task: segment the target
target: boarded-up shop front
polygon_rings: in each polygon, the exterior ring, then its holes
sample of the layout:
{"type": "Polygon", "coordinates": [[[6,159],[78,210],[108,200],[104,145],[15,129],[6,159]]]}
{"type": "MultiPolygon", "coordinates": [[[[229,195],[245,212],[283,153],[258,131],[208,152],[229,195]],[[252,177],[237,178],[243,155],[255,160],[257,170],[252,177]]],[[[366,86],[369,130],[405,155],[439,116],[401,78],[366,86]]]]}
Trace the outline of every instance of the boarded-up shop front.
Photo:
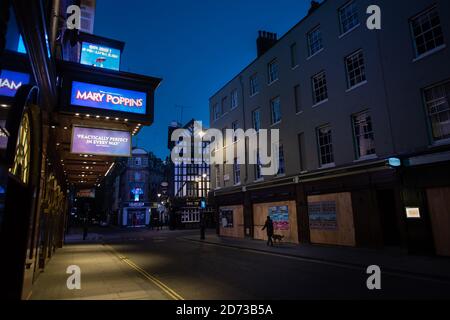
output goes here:
{"type": "Polygon", "coordinates": [[[351,193],[337,193],[331,194],[308,196],[308,210],[309,218],[311,243],[318,244],[350,246],[355,246],[355,235],[352,204],[351,197],[351,193]]]}
{"type": "Polygon", "coordinates": [[[283,241],[284,242],[294,243],[299,244],[298,236],[297,215],[295,201],[281,201],[283,202],[263,203],[253,204],[254,234],[254,239],[267,240],[267,235],[266,230],[262,230],[268,215],[271,217],[274,223],[274,234],[284,236],[283,241]]]}
{"type": "Polygon", "coordinates": [[[450,256],[450,234],[449,230],[450,224],[450,188],[433,188],[427,190],[427,197],[429,208],[435,247],[437,255],[450,256]]]}
{"type": "Polygon", "coordinates": [[[244,238],[244,225],[243,206],[228,206],[226,207],[219,207],[219,212],[220,236],[234,237],[239,238],[244,238]]]}

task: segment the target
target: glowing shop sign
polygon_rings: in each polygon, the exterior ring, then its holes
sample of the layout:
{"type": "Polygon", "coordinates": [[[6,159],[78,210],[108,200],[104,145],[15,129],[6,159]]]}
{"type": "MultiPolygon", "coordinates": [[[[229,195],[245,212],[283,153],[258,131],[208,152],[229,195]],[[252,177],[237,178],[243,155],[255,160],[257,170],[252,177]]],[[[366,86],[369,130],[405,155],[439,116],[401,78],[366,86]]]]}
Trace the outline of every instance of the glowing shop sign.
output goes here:
{"type": "Polygon", "coordinates": [[[77,154],[86,154],[99,155],[114,156],[129,157],[131,153],[131,136],[130,132],[105,129],[101,129],[78,127],[74,127],[73,130],[72,137],[71,152],[77,154]]]}
{"type": "Polygon", "coordinates": [[[14,97],[18,89],[23,85],[29,83],[30,79],[29,74],[22,73],[5,70],[0,70],[0,96],[14,97]]]}
{"type": "Polygon", "coordinates": [[[147,97],[145,92],[134,91],[80,82],[73,81],[72,85],[71,100],[71,105],[100,109],[139,114],[146,114],[146,99],[147,97]]]}
{"type": "Polygon", "coordinates": [[[85,42],[83,42],[82,45],[80,63],[84,65],[88,65],[96,67],[109,69],[118,71],[120,68],[120,50],[94,44],[85,42]]]}

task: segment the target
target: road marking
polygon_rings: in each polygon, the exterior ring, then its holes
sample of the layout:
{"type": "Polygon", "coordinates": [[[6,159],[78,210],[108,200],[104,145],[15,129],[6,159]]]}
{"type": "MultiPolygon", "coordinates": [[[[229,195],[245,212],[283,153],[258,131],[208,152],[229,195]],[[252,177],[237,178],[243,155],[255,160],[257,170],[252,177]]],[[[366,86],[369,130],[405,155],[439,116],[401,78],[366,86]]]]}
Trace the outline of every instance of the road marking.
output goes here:
{"type": "MultiPolygon", "coordinates": [[[[339,267],[345,269],[350,269],[362,271],[366,270],[365,266],[354,264],[341,262],[329,261],[319,259],[296,256],[264,251],[257,249],[246,248],[230,245],[221,244],[219,243],[205,242],[198,240],[186,238],[177,238],[180,240],[185,241],[205,244],[205,245],[221,247],[229,249],[259,254],[263,255],[272,256],[304,262],[339,267]]],[[[441,284],[443,283],[447,284],[450,283],[450,280],[446,278],[441,278],[433,277],[426,275],[419,274],[408,272],[393,270],[387,268],[383,268],[383,274],[390,276],[424,281],[436,282],[441,284]]]]}
{"type": "Polygon", "coordinates": [[[158,287],[167,295],[172,299],[175,300],[185,300],[182,296],[177,293],[172,289],[140,267],[131,260],[128,258],[122,255],[111,246],[109,245],[104,245],[108,247],[109,247],[112,252],[122,261],[124,262],[132,268],[137,271],[145,278],[154,284],[158,287]]]}

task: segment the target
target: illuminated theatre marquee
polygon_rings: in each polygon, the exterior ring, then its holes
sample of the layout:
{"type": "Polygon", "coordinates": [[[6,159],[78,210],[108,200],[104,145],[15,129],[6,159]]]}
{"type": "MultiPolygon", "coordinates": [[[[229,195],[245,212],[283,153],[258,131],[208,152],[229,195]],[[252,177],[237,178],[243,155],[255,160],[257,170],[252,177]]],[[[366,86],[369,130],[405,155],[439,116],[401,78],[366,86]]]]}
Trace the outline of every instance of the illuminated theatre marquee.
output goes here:
{"type": "Polygon", "coordinates": [[[30,80],[30,76],[28,74],[6,70],[0,70],[0,96],[14,97],[18,89],[24,84],[28,84],[30,80]]]}
{"type": "Polygon", "coordinates": [[[143,92],[122,89],[104,86],[81,82],[73,81],[72,83],[71,100],[71,105],[122,112],[138,114],[146,114],[147,94],[143,92]]]}
{"type": "Polygon", "coordinates": [[[86,154],[99,155],[123,157],[129,157],[131,153],[131,136],[130,132],[117,130],[92,128],[78,127],[74,127],[72,135],[71,153],[80,154],[86,154]]]}

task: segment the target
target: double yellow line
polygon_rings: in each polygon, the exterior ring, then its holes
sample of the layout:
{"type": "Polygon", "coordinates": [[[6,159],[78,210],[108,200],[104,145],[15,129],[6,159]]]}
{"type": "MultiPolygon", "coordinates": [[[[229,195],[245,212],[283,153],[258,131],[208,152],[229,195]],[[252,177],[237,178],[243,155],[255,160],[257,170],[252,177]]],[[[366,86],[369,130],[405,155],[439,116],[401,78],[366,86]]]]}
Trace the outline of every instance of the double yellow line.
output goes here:
{"type": "Polygon", "coordinates": [[[172,299],[175,300],[185,300],[184,298],[169,287],[137,265],[132,261],[126,257],[117,252],[115,249],[108,245],[110,249],[118,258],[137,271],[145,278],[154,284],[159,288],[168,296],[172,299]]]}

